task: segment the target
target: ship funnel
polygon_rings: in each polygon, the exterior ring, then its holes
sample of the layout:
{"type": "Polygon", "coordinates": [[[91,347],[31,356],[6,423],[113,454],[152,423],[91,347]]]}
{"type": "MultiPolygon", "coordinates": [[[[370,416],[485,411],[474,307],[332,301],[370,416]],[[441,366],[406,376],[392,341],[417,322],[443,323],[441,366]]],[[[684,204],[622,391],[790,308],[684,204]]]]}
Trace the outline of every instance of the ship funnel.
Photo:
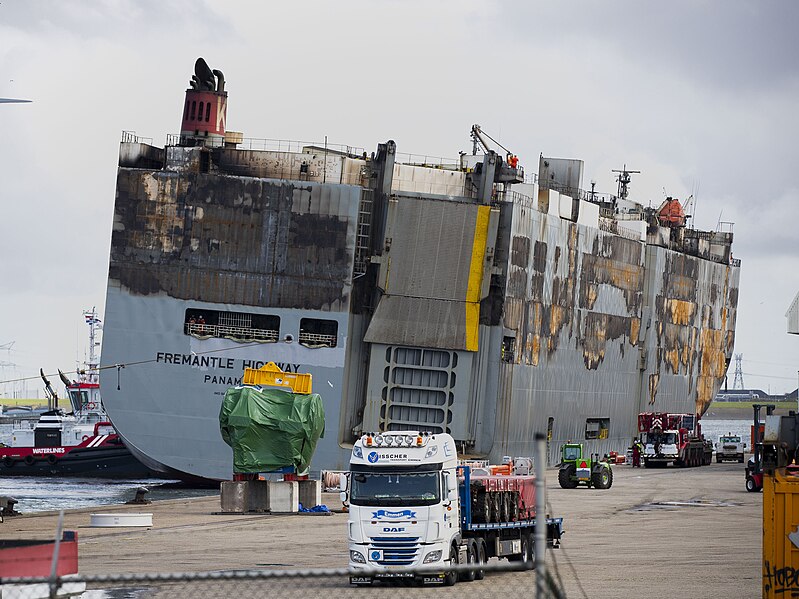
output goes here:
{"type": "Polygon", "coordinates": [[[198,58],[195,64],[195,71],[190,81],[190,86],[186,91],[183,116],[181,127],[181,145],[193,146],[198,145],[217,147],[223,145],[225,137],[227,94],[224,90],[225,82],[223,73],[219,70],[211,69],[203,58],[198,58]]]}

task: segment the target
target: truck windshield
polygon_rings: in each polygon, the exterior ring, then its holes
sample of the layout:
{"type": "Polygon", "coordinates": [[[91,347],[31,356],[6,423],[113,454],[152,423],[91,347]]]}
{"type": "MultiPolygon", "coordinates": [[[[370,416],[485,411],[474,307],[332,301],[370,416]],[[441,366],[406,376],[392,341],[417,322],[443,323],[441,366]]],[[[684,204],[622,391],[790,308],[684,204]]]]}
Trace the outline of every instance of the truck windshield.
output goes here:
{"type": "Polygon", "coordinates": [[[352,486],[350,494],[350,503],[354,505],[371,506],[406,506],[431,505],[440,502],[440,472],[391,473],[365,472],[352,472],[352,486]]]}
{"type": "Polygon", "coordinates": [[[678,443],[677,433],[673,432],[651,432],[642,436],[643,442],[650,444],[664,444],[669,445],[678,443]]]}

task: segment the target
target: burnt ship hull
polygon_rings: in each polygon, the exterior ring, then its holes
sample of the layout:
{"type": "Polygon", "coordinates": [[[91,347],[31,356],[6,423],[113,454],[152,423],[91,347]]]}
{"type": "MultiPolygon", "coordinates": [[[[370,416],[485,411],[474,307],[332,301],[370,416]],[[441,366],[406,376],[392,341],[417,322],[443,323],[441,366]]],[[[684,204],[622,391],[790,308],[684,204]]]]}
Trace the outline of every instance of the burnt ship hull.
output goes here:
{"type": "Polygon", "coordinates": [[[147,465],[175,475],[221,480],[232,478],[232,453],[219,434],[218,412],[226,389],[240,383],[243,370],[271,361],[288,370],[311,373],[326,412],[326,429],[312,462],[312,471],[346,469],[353,441],[364,431],[415,430],[452,433],[464,455],[500,460],[505,455],[532,455],[535,432],[547,434],[550,462],[555,464],[561,442],[582,440],[591,452],[624,451],[636,434],[639,411],[704,413],[722,383],[733,351],[740,262],[731,258],[732,233],[706,232],[664,224],[625,197],[597,197],[579,191],[582,162],[541,158],[537,183],[530,184],[492,152],[433,165],[400,160],[393,142],[379,145],[372,155],[354,149],[288,144],[256,150],[239,147],[240,136],[214,146],[186,135],[161,148],[127,137],[121,145],[107,293],[102,365],[101,377],[107,411],[126,444],[147,465]]]}

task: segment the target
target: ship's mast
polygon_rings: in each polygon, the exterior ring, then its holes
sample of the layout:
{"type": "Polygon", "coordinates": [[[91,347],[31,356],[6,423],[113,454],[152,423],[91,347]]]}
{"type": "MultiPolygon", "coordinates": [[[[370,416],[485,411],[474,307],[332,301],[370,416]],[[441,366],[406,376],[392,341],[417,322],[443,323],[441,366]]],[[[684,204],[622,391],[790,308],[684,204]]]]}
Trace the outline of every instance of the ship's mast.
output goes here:
{"type": "Polygon", "coordinates": [[[628,185],[629,186],[631,179],[630,175],[640,173],[640,171],[634,170],[627,170],[626,163],[621,170],[613,169],[612,172],[620,174],[617,178],[618,186],[617,197],[626,201],[629,193],[628,185]]]}
{"type": "Polygon", "coordinates": [[[86,322],[89,326],[89,353],[86,365],[85,376],[85,382],[99,384],[99,357],[95,349],[101,344],[97,338],[97,332],[100,328],[101,321],[97,314],[96,307],[92,307],[90,310],[84,310],[83,314],[86,322]]]}

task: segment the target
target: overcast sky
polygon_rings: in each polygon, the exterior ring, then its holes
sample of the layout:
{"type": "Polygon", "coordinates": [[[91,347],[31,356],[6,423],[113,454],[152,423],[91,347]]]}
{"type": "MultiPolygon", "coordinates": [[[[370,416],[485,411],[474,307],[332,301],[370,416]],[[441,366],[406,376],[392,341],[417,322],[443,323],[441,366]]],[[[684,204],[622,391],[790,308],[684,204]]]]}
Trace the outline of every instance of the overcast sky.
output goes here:
{"type": "MultiPolygon", "coordinates": [[[[795,389],[799,364],[799,336],[787,335],[785,313],[799,287],[799,151],[799,35],[799,3],[764,1],[579,2],[399,1],[209,2],[4,0],[0,6],[0,97],[33,99],[31,104],[0,104],[0,347],[14,342],[10,350],[0,349],[0,380],[74,368],[87,346],[82,309],[104,305],[120,131],[129,130],[163,145],[167,133],[178,133],[184,92],[198,56],[225,73],[228,93],[228,128],[251,137],[341,143],[373,150],[379,142],[394,138],[400,151],[450,157],[470,148],[469,129],[474,122],[518,154],[528,173],[536,171],[539,154],[585,160],[584,188],[595,179],[598,191],[616,192],[612,170],[625,165],[643,172],[632,180],[631,198],[657,206],[666,194],[680,198],[696,194],[696,226],[716,230],[719,221],[734,222],[734,256],[743,260],[735,352],[743,354],[744,383],[776,393],[795,389]]],[[[33,395],[42,387],[36,379],[28,384],[33,395]]],[[[14,385],[0,384],[0,393],[12,393],[14,385]]]]}

